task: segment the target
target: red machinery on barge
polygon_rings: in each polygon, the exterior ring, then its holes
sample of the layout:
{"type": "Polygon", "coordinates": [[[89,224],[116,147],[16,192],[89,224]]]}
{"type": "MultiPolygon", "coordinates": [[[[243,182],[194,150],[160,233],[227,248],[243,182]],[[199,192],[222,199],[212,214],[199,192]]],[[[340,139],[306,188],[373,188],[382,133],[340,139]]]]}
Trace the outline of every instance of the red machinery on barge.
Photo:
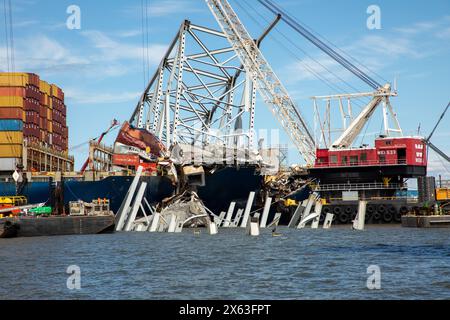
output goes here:
{"type": "Polygon", "coordinates": [[[311,177],[315,178],[318,183],[317,189],[325,203],[324,213],[334,213],[338,222],[343,224],[351,221],[356,214],[358,200],[364,199],[368,201],[366,218],[368,222],[377,223],[401,222],[401,215],[410,211],[412,205],[408,202],[406,181],[411,178],[426,177],[427,167],[426,145],[422,137],[380,137],[375,140],[375,147],[317,149],[317,156],[315,164],[309,171],[311,177]]]}

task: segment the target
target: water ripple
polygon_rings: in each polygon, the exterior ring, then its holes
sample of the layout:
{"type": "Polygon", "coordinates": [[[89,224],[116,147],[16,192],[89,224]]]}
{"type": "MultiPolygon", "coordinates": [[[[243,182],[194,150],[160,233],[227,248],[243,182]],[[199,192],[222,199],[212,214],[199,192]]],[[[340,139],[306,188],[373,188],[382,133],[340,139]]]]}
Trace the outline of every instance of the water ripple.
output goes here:
{"type": "Polygon", "coordinates": [[[295,230],[280,228],[283,237],[271,237],[270,230],[264,230],[259,238],[247,237],[243,229],[221,229],[217,236],[208,236],[204,230],[200,235],[193,235],[191,229],[179,234],[121,233],[110,235],[51,237],[25,239],[0,239],[0,269],[15,271],[0,273],[0,299],[450,299],[450,240],[447,230],[425,230],[388,227],[374,227],[362,232],[357,232],[344,228],[325,230],[295,230]],[[68,276],[66,270],[69,265],[78,265],[81,269],[81,291],[68,290],[66,284],[68,276]],[[372,264],[381,268],[381,290],[368,290],[366,284],[368,276],[367,268],[372,264]]]}

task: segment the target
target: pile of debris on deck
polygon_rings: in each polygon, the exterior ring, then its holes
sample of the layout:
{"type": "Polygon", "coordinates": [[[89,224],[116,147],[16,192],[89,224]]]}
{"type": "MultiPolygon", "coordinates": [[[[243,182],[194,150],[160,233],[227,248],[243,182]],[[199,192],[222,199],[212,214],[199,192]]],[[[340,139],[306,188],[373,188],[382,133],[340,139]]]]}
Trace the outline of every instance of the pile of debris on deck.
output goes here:
{"type": "Polygon", "coordinates": [[[156,207],[152,207],[144,196],[147,188],[147,182],[139,182],[143,169],[139,167],[135,177],[119,210],[116,216],[116,231],[140,231],[161,232],[165,231],[170,232],[181,232],[183,227],[207,227],[212,234],[218,231],[211,219],[208,210],[195,192],[187,189],[181,193],[165,200],[156,207]],[[142,218],[137,219],[138,213],[143,214],[142,218]]]}
{"type": "Polygon", "coordinates": [[[179,158],[176,164],[172,162],[171,166],[177,186],[177,194],[164,200],[155,207],[151,206],[145,197],[147,184],[140,179],[143,169],[138,170],[127,194],[116,216],[116,231],[157,231],[180,232],[183,227],[204,227],[216,229],[222,223],[226,227],[246,226],[252,208],[256,207],[257,211],[262,209],[267,210],[265,220],[271,209],[271,216],[279,211],[278,220],[283,212],[285,220],[289,220],[294,212],[286,212],[285,199],[294,199],[294,206],[309,196],[310,192],[307,181],[304,180],[304,172],[295,167],[288,172],[284,172],[271,176],[266,176],[265,182],[260,193],[252,192],[252,196],[247,202],[248,208],[238,210],[233,221],[229,211],[224,218],[225,212],[216,215],[208,209],[197,194],[197,187],[205,185],[205,173],[202,166],[183,165],[184,161],[179,158]],[[242,222],[234,220],[242,218],[242,222]],[[271,199],[268,206],[267,202],[269,198],[271,199]],[[214,222],[210,218],[214,216],[214,222]]]}
{"type": "MultiPolygon", "coordinates": [[[[179,194],[165,200],[155,207],[151,207],[144,195],[148,184],[139,180],[144,169],[140,166],[116,217],[116,231],[138,231],[180,233],[184,227],[193,228],[206,227],[210,234],[218,234],[218,227],[239,227],[247,229],[247,233],[254,236],[259,235],[259,228],[277,227],[282,213],[276,213],[271,223],[267,224],[271,207],[276,203],[271,197],[265,197],[264,206],[252,212],[255,199],[255,192],[250,192],[245,209],[239,209],[235,212],[236,202],[231,202],[227,212],[221,212],[219,216],[210,211],[204,204],[193,189],[195,188],[188,184],[186,188],[179,194]],[[143,214],[142,218],[136,219],[139,211],[143,214]]],[[[318,193],[313,192],[304,200],[299,203],[289,222],[288,227],[300,229],[304,228],[307,224],[311,224],[311,228],[315,229],[319,227],[322,213],[322,201],[318,193]]],[[[366,201],[361,201],[358,215],[354,222],[353,229],[363,230],[366,201]]],[[[323,228],[329,228],[333,220],[333,214],[327,213],[323,224],[323,228]]],[[[188,173],[199,173],[198,169],[189,168],[188,173]]]]}

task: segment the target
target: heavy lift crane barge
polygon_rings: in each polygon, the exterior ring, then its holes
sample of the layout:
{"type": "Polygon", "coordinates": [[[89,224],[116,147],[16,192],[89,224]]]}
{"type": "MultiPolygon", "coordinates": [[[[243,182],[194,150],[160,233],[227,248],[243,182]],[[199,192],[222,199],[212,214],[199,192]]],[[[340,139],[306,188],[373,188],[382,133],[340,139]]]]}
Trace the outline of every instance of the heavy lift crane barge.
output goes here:
{"type": "Polygon", "coordinates": [[[427,165],[426,146],[428,142],[421,137],[405,137],[390,102],[390,97],[398,95],[388,82],[383,86],[342,55],[312,33],[272,1],[266,0],[257,0],[275,15],[279,15],[286,24],[372,88],[374,92],[321,97],[328,99],[350,99],[360,97],[371,97],[370,101],[343,131],[339,138],[324,149],[316,148],[316,144],[306,123],[295,107],[287,92],[273,72],[233,10],[227,0],[205,0],[218,23],[239,56],[246,70],[257,75],[255,85],[264,98],[266,103],[275,110],[279,120],[305,160],[310,176],[318,182],[316,189],[326,202],[323,212],[334,212],[339,223],[348,223],[356,214],[356,208],[358,200],[364,199],[369,201],[366,219],[371,222],[400,222],[401,216],[409,211],[410,207],[404,194],[407,189],[405,179],[426,176],[427,165]],[[376,139],[374,147],[352,147],[355,141],[380,104],[383,104],[383,111],[385,134],[376,139]],[[395,129],[389,129],[388,115],[392,116],[395,129]],[[396,137],[390,136],[392,132],[398,133],[396,137]]]}
{"type": "Polygon", "coordinates": [[[219,25],[222,33],[185,22],[138,104],[130,120],[139,129],[145,128],[161,140],[168,150],[178,144],[192,145],[203,142],[205,147],[215,140],[225,142],[234,138],[227,133],[233,120],[237,123],[244,113],[250,114],[250,133],[254,124],[255,89],[259,92],[265,103],[284,129],[305,161],[309,174],[319,182],[316,189],[326,201],[323,212],[335,212],[338,222],[347,223],[356,214],[356,202],[361,199],[369,200],[367,219],[376,222],[400,221],[401,215],[409,210],[406,198],[399,195],[406,189],[405,179],[425,176],[427,167],[426,140],[420,137],[404,137],[395,113],[390,103],[390,98],[398,94],[389,84],[382,85],[312,33],[270,0],[257,0],[264,6],[306,39],[372,88],[374,92],[329,96],[328,99],[371,97],[370,101],[343,131],[340,137],[323,149],[318,148],[308,124],[302,114],[260,50],[258,44],[250,35],[227,0],[205,0],[219,25]],[[386,134],[376,139],[374,148],[352,146],[380,104],[383,104],[383,114],[386,134]],[[243,100],[244,108],[231,98],[237,85],[227,70],[234,69],[246,72],[245,93],[243,100]],[[209,50],[197,35],[199,32],[227,39],[232,48],[209,50]],[[227,52],[232,53],[240,60],[241,66],[228,67],[229,59],[220,64],[216,55],[227,52]],[[205,53],[187,54],[187,35],[192,36],[205,53]],[[186,73],[191,73],[199,82],[194,85],[185,84],[186,73]],[[208,72],[192,66],[193,62],[200,62],[209,66],[208,72]],[[214,96],[219,90],[212,88],[224,86],[226,92],[218,97],[214,96]],[[212,135],[210,130],[214,124],[219,125],[219,134],[212,135]],[[217,107],[208,110],[205,100],[212,100],[217,107]],[[388,123],[389,114],[394,120],[395,128],[390,130],[388,123]],[[209,77],[217,82],[202,81],[202,77],[209,77]],[[202,57],[210,57],[210,62],[198,61],[202,57]],[[224,110],[224,115],[215,119],[219,110],[224,110]],[[232,115],[232,110],[238,110],[240,114],[232,115]],[[396,137],[389,136],[393,132],[397,133],[396,137]],[[189,125],[194,122],[202,126],[189,125]],[[197,90],[203,90],[203,95],[197,90]],[[167,86],[165,80],[168,75],[167,86]],[[217,69],[217,74],[212,71],[217,69]]]}

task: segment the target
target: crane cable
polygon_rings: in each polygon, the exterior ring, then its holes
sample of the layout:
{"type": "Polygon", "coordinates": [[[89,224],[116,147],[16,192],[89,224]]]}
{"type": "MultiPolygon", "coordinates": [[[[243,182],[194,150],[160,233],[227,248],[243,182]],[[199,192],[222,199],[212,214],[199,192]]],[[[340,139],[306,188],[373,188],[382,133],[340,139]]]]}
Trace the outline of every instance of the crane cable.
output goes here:
{"type": "MultiPolygon", "coordinates": [[[[95,141],[99,139],[101,135],[100,135],[95,138],[91,139],[87,141],[74,146],[68,149],[71,151],[73,151],[78,149],[88,144],[92,141],[95,141]]],[[[108,134],[118,129],[119,127],[120,126],[116,126],[101,134],[108,134]]]]}
{"type": "Polygon", "coordinates": [[[11,64],[11,69],[13,73],[15,70],[15,61],[14,42],[13,23],[12,13],[12,9],[11,0],[8,1],[9,5],[9,22],[11,49],[10,48],[11,64]]]}
{"type": "Polygon", "coordinates": [[[3,0],[4,17],[5,29],[6,50],[6,68],[8,73],[10,72],[11,68],[10,49],[10,42],[9,37],[10,33],[8,32],[9,28],[8,23],[7,4],[7,0],[3,0]]]}
{"type": "Polygon", "coordinates": [[[149,13],[148,11],[149,7],[148,0],[146,0],[145,11],[146,30],[146,50],[147,68],[147,78],[149,81],[150,77],[150,61],[149,36],[149,13]]]}
{"type": "MultiPolygon", "coordinates": [[[[346,91],[341,87],[329,80],[325,77],[321,76],[313,67],[308,65],[301,57],[294,52],[288,47],[276,38],[271,35],[268,36],[278,44],[288,51],[288,53],[301,63],[308,72],[310,73],[336,93],[346,91]]],[[[280,35],[293,46],[300,51],[306,56],[332,75],[338,80],[342,82],[350,88],[356,91],[359,91],[357,89],[338,75],[309,54],[297,44],[292,41],[289,37],[278,29],[273,30],[280,35]]],[[[249,10],[247,10],[237,1],[235,1],[236,5],[240,8],[257,24],[261,27],[264,27],[250,14],[249,10]]],[[[255,11],[258,16],[262,18],[265,22],[270,23],[267,18],[257,11],[255,11]]],[[[365,105],[369,102],[362,99],[364,98],[359,97],[354,99],[356,101],[361,101],[365,105]]],[[[364,108],[361,104],[354,102],[360,108],[364,108]]],[[[251,6],[248,3],[244,2],[247,6],[251,6]]]]}
{"type": "MultiPolygon", "coordinates": [[[[303,65],[308,72],[309,72],[331,89],[331,90],[339,92],[345,91],[341,87],[322,76],[317,72],[287,46],[276,38],[269,34],[269,37],[282,47],[288,52],[303,65]]],[[[353,87],[353,86],[337,75],[331,70],[318,61],[290,39],[282,32],[275,28],[274,31],[281,35],[285,39],[293,46],[295,47],[331,74],[337,79],[345,83],[348,87],[352,88],[356,91],[359,90],[353,87]]],[[[259,21],[255,17],[250,14],[249,10],[247,10],[236,0],[235,3],[240,9],[244,11],[246,15],[262,28],[264,28],[259,21]]],[[[360,101],[366,105],[367,103],[364,99],[359,97],[354,99],[354,105],[358,106],[360,109],[364,107],[356,101],[360,101]]],[[[255,11],[259,17],[261,17],[265,22],[270,23],[267,18],[257,11],[255,11]]],[[[363,141],[367,131],[368,127],[367,126],[365,132],[360,141],[363,141]]],[[[244,2],[249,9],[250,4],[244,2]]]]}
{"type": "Polygon", "coordinates": [[[141,18],[142,44],[142,57],[143,71],[143,75],[144,89],[148,81],[147,80],[146,74],[147,70],[146,59],[145,40],[145,9],[144,0],[141,0],[141,18]]]}
{"type": "Polygon", "coordinates": [[[296,20],[291,17],[288,13],[275,4],[269,0],[258,0],[261,4],[274,13],[282,13],[282,19],[292,28],[328,55],[348,70],[365,82],[374,89],[377,89],[381,87],[381,85],[371,78],[360,69],[350,62],[345,58],[321,40],[296,20]]]}
{"type": "Polygon", "coordinates": [[[329,45],[334,48],[344,56],[345,56],[349,59],[348,60],[352,61],[363,69],[364,69],[369,73],[371,73],[380,80],[386,83],[389,82],[379,74],[370,68],[359,61],[354,57],[350,55],[336,45],[325,37],[319,33],[303,22],[297,19],[296,21],[300,24],[306,29],[313,34],[314,34],[329,45]]]}
{"type": "Polygon", "coordinates": [[[376,90],[382,86],[377,81],[373,79],[340,54],[325,43],[304,27],[297,21],[291,17],[288,13],[279,7],[269,0],[256,0],[261,4],[269,10],[275,14],[282,14],[282,19],[292,28],[328,55],[340,64],[349,71],[355,75],[371,87],[376,90]]]}
{"type": "Polygon", "coordinates": [[[150,55],[149,24],[149,11],[148,13],[149,7],[148,0],[141,0],[141,20],[142,42],[142,48],[143,80],[143,85],[145,90],[147,85],[150,78],[150,55]]]}
{"type": "MultiPolygon", "coordinates": [[[[11,0],[4,0],[3,3],[4,15],[5,29],[6,51],[6,67],[8,76],[8,84],[10,89],[12,86],[12,75],[15,71],[15,64],[14,43],[13,22],[12,13],[12,9],[11,0]]],[[[14,155],[13,139],[12,134],[5,130],[6,139],[10,142],[10,149],[14,155]]],[[[8,99],[11,106],[12,98],[13,94],[11,88],[11,93],[8,99]]]]}

